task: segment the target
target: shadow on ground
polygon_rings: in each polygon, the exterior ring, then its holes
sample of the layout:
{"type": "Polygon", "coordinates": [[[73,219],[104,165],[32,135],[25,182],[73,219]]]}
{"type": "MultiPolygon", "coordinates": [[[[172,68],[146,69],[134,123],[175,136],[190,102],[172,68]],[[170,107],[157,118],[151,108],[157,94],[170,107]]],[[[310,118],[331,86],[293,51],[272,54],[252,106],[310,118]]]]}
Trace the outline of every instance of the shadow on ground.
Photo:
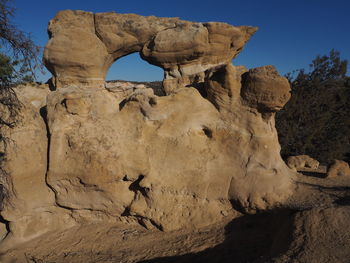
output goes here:
{"type": "Polygon", "coordinates": [[[325,173],[315,172],[310,172],[302,171],[301,173],[306,176],[320,178],[326,178],[327,175],[325,173]]]}
{"type": "Polygon", "coordinates": [[[167,263],[174,262],[178,263],[191,262],[218,262],[223,263],[227,262],[244,263],[251,263],[270,262],[273,258],[286,251],[291,241],[293,226],[293,220],[295,211],[291,210],[278,210],[270,212],[253,215],[246,215],[230,222],[225,228],[225,238],[224,242],[216,246],[197,253],[192,253],[178,256],[155,258],[150,260],[140,261],[138,263],[167,263]]]}

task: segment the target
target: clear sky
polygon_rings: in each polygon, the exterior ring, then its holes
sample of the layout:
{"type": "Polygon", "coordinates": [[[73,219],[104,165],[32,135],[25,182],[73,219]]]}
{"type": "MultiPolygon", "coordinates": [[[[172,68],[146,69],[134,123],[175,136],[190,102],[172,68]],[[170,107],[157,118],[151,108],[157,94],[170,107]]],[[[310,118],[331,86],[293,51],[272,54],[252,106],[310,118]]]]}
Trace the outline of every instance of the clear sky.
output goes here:
{"type": "MultiPolygon", "coordinates": [[[[49,20],[53,18],[58,11],[66,9],[76,9],[94,12],[107,12],[114,11],[118,13],[134,13],[142,15],[151,15],[167,17],[180,17],[181,19],[200,22],[215,21],[225,22],[234,25],[247,25],[258,26],[259,30],[252,38],[238,57],[232,61],[234,65],[244,65],[249,68],[272,64],[279,70],[280,74],[284,74],[295,69],[308,68],[311,61],[318,55],[328,54],[332,48],[340,51],[342,59],[350,60],[350,0],[290,0],[286,1],[280,0],[194,0],[175,0],[171,1],[161,0],[124,0],[120,1],[114,0],[50,0],[43,1],[35,0],[13,0],[13,6],[17,9],[14,22],[23,30],[31,33],[34,41],[39,45],[44,47],[48,39],[46,28],[49,20]]],[[[113,64],[108,73],[107,79],[144,80],[149,81],[163,79],[163,73],[161,69],[149,64],[141,59],[138,54],[132,54],[117,61],[113,64]]],[[[46,81],[51,75],[47,73],[43,76],[39,75],[39,80],[46,81]]]]}

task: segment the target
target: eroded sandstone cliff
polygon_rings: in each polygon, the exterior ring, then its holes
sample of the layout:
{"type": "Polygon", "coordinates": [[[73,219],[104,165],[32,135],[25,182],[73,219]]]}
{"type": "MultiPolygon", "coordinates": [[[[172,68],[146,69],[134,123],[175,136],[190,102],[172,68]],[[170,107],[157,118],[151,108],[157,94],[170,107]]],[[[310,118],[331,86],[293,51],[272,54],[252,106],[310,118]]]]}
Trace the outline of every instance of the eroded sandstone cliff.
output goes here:
{"type": "Polygon", "coordinates": [[[266,66],[250,70],[232,66],[231,61],[257,29],[252,27],[236,27],[221,23],[194,23],[172,18],[162,18],[106,13],[95,14],[70,10],[59,12],[49,25],[50,39],[45,50],[44,61],[54,77],[55,88],[51,92],[47,86],[18,88],[17,93],[22,103],[22,122],[7,134],[13,141],[8,150],[7,170],[11,180],[6,186],[9,194],[0,213],[5,224],[3,248],[28,240],[46,232],[67,228],[76,224],[99,221],[108,222],[140,223],[148,228],[154,227],[163,230],[172,230],[185,227],[196,228],[216,223],[230,214],[253,213],[281,205],[293,192],[292,172],[280,158],[280,148],[274,121],[275,112],[281,109],[290,97],[288,81],[279,75],[274,67],[266,66]],[[164,69],[165,73],[164,86],[167,96],[155,96],[153,90],[143,86],[124,88],[104,84],[104,77],[110,65],[120,57],[133,52],[140,52],[143,59],[164,69]]]}

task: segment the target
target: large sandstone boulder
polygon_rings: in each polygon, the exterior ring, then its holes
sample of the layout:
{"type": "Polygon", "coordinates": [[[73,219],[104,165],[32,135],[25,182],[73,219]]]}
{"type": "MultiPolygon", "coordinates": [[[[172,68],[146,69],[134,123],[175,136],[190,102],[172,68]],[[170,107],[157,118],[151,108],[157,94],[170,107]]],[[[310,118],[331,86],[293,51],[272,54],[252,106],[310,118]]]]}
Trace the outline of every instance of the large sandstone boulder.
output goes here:
{"type": "Polygon", "coordinates": [[[277,134],[274,124],[274,115],[289,99],[289,87],[286,80],[278,75],[274,67],[268,66],[248,71],[243,67],[234,67],[230,61],[241,49],[255,29],[250,27],[234,27],[221,23],[195,23],[171,19],[109,13],[96,15],[81,11],[62,11],[50,22],[49,29],[52,35],[45,52],[45,63],[54,75],[57,89],[50,92],[48,88],[37,91],[38,87],[25,87],[24,91],[17,91],[22,102],[23,123],[7,134],[15,143],[9,149],[7,167],[11,184],[6,186],[10,194],[1,213],[9,233],[5,239],[8,245],[31,239],[46,231],[52,231],[79,223],[100,221],[111,222],[140,223],[148,228],[171,230],[185,227],[196,228],[218,222],[229,214],[252,213],[280,206],[293,192],[292,172],[281,158],[277,134]],[[168,96],[157,97],[148,87],[121,83],[105,84],[103,80],[109,66],[117,57],[142,50],[145,59],[162,67],[178,81],[168,96]],[[175,68],[183,73],[176,76],[175,68]],[[182,81],[190,83],[184,86],[182,81]]]}
{"type": "Polygon", "coordinates": [[[242,96],[250,106],[257,108],[262,112],[266,111],[269,112],[274,112],[278,111],[287,103],[291,96],[290,92],[290,85],[287,79],[279,75],[276,69],[272,66],[266,66],[264,67],[255,68],[250,70],[242,76],[242,84],[243,82],[241,93],[242,96]]]}

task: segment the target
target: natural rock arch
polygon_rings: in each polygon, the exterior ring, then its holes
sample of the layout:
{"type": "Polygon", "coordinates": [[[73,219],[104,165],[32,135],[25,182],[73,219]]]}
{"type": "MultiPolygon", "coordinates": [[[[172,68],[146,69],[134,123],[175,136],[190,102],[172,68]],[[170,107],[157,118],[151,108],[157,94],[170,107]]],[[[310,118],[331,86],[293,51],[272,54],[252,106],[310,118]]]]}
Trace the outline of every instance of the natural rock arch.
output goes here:
{"type": "Polygon", "coordinates": [[[0,213],[7,224],[6,238],[1,244],[2,248],[34,238],[48,231],[57,231],[73,225],[92,221],[115,222],[119,220],[127,223],[142,222],[145,226],[168,230],[190,227],[195,228],[215,223],[236,212],[254,213],[281,205],[293,192],[293,171],[286,166],[279,153],[280,149],[273,115],[290,99],[290,87],[287,79],[279,76],[275,68],[268,66],[248,70],[243,67],[234,67],[230,62],[257,28],[250,27],[235,27],[222,23],[194,23],[172,18],[145,17],[110,13],[93,14],[81,11],[61,11],[49,24],[50,39],[43,60],[54,76],[56,90],[51,91],[46,87],[26,87],[16,91],[23,105],[21,112],[23,120],[9,135],[17,147],[9,147],[6,169],[10,171],[13,193],[0,213]],[[165,73],[164,85],[168,96],[156,96],[152,89],[137,86],[125,89],[121,87],[108,87],[104,80],[108,68],[117,58],[138,51],[145,60],[164,69],[165,73]],[[205,98],[194,88],[182,88],[202,82],[205,98]],[[45,107],[45,116],[40,114],[45,107]]]}
{"type": "Polygon", "coordinates": [[[66,10],[58,13],[55,18],[50,21],[48,29],[50,39],[45,49],[44,56],[44,63],[54,76],[56,88],[75,83],[91,85],[103,85],[108,68],[120,57],[136,52],[140,52],[141,57],[148,62],[164,69],[165,73],[164,87],[168,95],[179,85],[188,85],[195,79],[202,78],[205,70],[228,63],[241,51],[244,45],[256,31],[257,27],[243,26],[236,27],[220,22],[198,23],[184,21],[177,18],[159,18],[152,16],[146,17],[133,14],[101,13],[94,14],[89,12],[66,10]]]}
{"type": "Polygon", "coordinates": [[[106,82],[118,80],[136,82],[161,82],[164,76],[164,73],[162,69],[156,66],[150,64],[146,61],[140,58],[139,53],[136,52],[125,56],[120,58],[114,63],[111,66],[108,70],[106,76],[106,82]],[[135,74],[136,71],[139,74],[135,74]]]}

